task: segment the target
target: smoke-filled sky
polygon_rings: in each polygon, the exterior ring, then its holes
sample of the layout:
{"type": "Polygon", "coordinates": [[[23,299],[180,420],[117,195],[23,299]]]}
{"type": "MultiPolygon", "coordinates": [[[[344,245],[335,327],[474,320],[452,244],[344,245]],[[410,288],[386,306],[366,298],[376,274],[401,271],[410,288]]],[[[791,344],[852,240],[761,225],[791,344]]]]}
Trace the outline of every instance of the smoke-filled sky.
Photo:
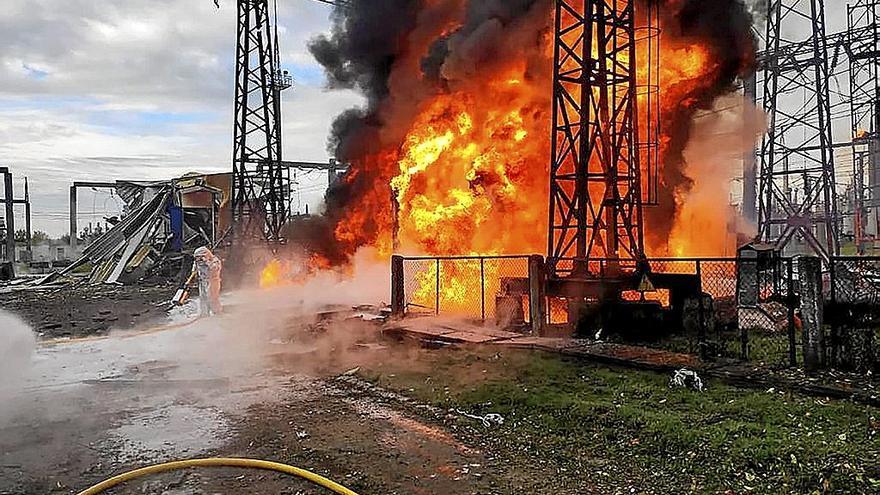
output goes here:
{"type": "MultiPolygon", "coordinates": [[[[164,179],[192,171],[222,171],[230,169],[232,96],[235,7],[233,0],[223,0],[218,11],[211,0],[127,0],[123,2],[98,2],[91,0],[4,0],[0,15],[0,150],[2,165],[10,166],[17,177],[17,195],[21,194],[21,177],[29,176],[34,207],[34,227],[58,236],[67,230],[67,188],[72,180],[164,179]]],[[[324,73],[307,49],[307,41],[330,29],[330,6],[309,0],[279,0],[283,65],[295,75],[297,86],[285,94],[285,153],[289,159],[327,160],[326,142],[333,118],[345,109],[361,104],[362,98],[349,90],[326,91],[324,73]]],[[[103,193],[82,192],[79,213],[84,222],[114,213],[119,201],[103,193]]],[[[317,208],[324,185],[323,175],[303,178],[304,201],[317,208]]],[[[829,32],[839,31],[845,24],[845,9],[829,8],[829,32]]]]}

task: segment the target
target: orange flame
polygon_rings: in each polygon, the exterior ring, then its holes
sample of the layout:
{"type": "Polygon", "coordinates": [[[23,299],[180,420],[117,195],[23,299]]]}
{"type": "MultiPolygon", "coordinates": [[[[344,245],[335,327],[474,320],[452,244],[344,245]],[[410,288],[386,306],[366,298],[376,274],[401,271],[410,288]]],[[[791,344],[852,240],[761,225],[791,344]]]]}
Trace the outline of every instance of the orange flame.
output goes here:
{"type": "Polygon", "coordinates": [[[334,270],[341,271],[347,268],[336,267],[332,261],[320,254],[314,253],[307,260],[294,256],[289,259],[275,258],[268,262],[261,271],[259,285],[261,289],[271,289],[288,286],[304,284],[312,276],[323,271],[334,270]]]}
{"type": "Polygon", "coordinates": [[[275,288],[289,284],[289,279],[287,275],[289,268],[287,264],[278,259],[273,259],[261,271],[259,284],[261,289],[268,289],[275,288]]]}
{"type": "MultiPolygon", "coordinates": [[[[527,40],[535,46],[498,47],[505,52],[473,71],[449,75],[442,91],[423,81],[419,63],[438,33],[413,33],[407,54],[396,62],[390,80],[390,94],[401,95],[384,109],[382,117],[393,122],[384,151],[367,156],[361,170],[376,175],[373,188],[362,195],[336,227],[336,239],[344,246],[372,245],[384,256],[395,250],[407,254],[448,255],[541,253],[547,249],[548,203],[553,50],[552,21],[543,18],[538,37],[527,40]],[[402,107],[410,101],[422,101],[416,109],[402,107]]],[[[659,77],[661,120],[697,102],[692,96],[715,83],[712,74],[718,67],[710,48],[693,42],[674,41],[661,44],[659,77]]],[[[433,293],[437,269],[429,267],[417,276],[419,288],[414,299],[428,308],[436,304],[470,313],[474,309],[461,307],[479,283],[480,271],[464,265],[444,274],[443,294],[433,293]]],[[[648,242],[648,255],[693,255],[696,244],[707,245],[706,239],[715,235],[715,228],[674,229],[674,237],[648,242]]],[[[672,138],[661,135],[661,165],[672,138]]],[[[647,62],[639,60],[638,78],[645,78],[647,62]]],[[[727,215],[726,210],[718,215],[706,214],[708,223],[727,215]]],[[[489,289],[493,305],[497,284],[489,289]]],[[[442,30],[458,25],[451,21],[442,30]]],[[[703,255],[724,253],[699,252],[703,255]]]]}

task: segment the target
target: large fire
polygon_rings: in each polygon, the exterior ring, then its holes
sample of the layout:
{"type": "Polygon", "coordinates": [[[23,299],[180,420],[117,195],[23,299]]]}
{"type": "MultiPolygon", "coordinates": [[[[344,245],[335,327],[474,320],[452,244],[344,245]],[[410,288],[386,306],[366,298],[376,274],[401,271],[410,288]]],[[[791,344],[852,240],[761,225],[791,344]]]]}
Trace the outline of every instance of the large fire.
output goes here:
{"type": "MultiPolygon", "coordinates": [[[[382,178],[341,221],[336,231],[338,241],[347,244],[372,244],[384,255],[395,250],[409,254],[446,255],[544,253],[547,243],[552,35],[543,29],[532,54],[486,65],[469,79],[453,79],[448,88],[425,98],[408,122],[408,129],[399,144],[368,158],[382,172],[382,178]],[[372,239],[362,239],[368,220],[379,229],[372,239]],[[547,67],[542,71],[526,60],[530,56],[541,60],[547,67]],[[392,202],[397,208],[395,220],[392,202]]],[[[712,74],[718,68],[708,47],[690,42],[663,42],[660,54],[661,122],[672,118],[672,114],[698,102],[694,95],[715,82],[712,74]]],[[[702,230],[697,234],[685,229],[676,229],[670,237],[659,239],[648,236],[649,255],[710,255],[727,241],[725,232],[714,229],[702,230]],[[688,249],[691,245],[703,247],[697,250],[688,249]]],[[[396,67],[391,79],[393,94],[398,79],[407,82],[419,78],[418,65],[405,59],[396,67]]],[[[427,48],[413,47],[407,55],[418,59],[427,48]]],[[[665,135],[661,137],[661,164],[670,139],[665,135]]],[[[716,211],[721,227],[726,228],[726,209],[716,211]]],[[[638,70],[640,78],[647,76],[647,70],[638,70]]],[[[647,67],[647,61],[639,61],[639,67],[647,67]]]]}
{"type": "Polygon", "coordinates": [[[522,73],[513,69],[487,84],[483,96],[464,92],[437,96],[416,119],[404,142],[398,164],[399,172],[391,182],[398,208],[399,243],[401,250],[439,255],[520,253],[540,250],[546,219],[546,207],[538,201],[547,191],[546,164],[539,159],[548,155],[546,139],[529,139],[534,134],[541,134],[546,126],[543,109],[535,108],[527,88],[521,83],[522,73]]]}
{"type": "MultiPolygon", "coordinates": [[[[365,131],[342,135],[342,158],[353,162],[353,171],[345,177],[343,208],[334,209],[334,234],[338,250],[350,257],[359,247],[372,246],[383,258],[394,252],[412,255],[485,255],[545,253],[547,248],[553,52],[553,0],[511,2],[509,15],[497,13],[509,7],[493,4],[482,11],[466,0],[425,0],[412,14],[406,29],[388,37],[395,54],[380,97],[370,104],[365,131]]],[[[659,206],[646,208],[646,248],[649,256],[727,255],[733,242],[728,231],[730,215],[723,192],[729,189],[730,167],[692,151],[690,135],[699,109],[708,109],[716,98],[730,91],[730,80],[750,62],[751,55],[730,50],[754,51],[750,41],[732,40],[699,23],[727,22],[718,12],[742,7],[736,1],[719,1],[710,6],[697,0],[661,0],[660,27],[663,31],[659,58],[660,122],[659,206]],[[697,22],[694,9],[718,10],[697,22]],[[714,208],[706,204],[709,197],[716,202],[714,208]],[[686,224],[700,225],[699,229],[685,228],[686,224]]],[[[469,266],[443,286],[448,294],[429,294],[428,286],[437,273],[435,268],[420,273],[423,300],[442,297],[454,305],[457,292],[469,292],[478,267],[469,266]]],[[[644,52],[638,52],[637,71],[640,85],[646,84],[648,61],[644,52]]],[[[727,30],[748,37],[748,28],[736,27],[727,30]]],[[[352,67],[343,64],[327,71],[344,72],[352,67]]],[[[648,107],[640,95],[642,121],[648,107]]],[[[335,39],[340,51],[353,48],[335,39]]],[[[356,16],[370,17],[366,9],[356,16]]],[[[333,54],[327,64],[339,59],[333,54]]]]}
{"type": "Polygon", "coordinates": [[[272,259],[265,265],[260,274],[259,286],[263,289],[270,289],[282,286],[290,283],[290,279],[288,275],[289,271],[289,266],[287,262],[276,259],[272,259]]]}

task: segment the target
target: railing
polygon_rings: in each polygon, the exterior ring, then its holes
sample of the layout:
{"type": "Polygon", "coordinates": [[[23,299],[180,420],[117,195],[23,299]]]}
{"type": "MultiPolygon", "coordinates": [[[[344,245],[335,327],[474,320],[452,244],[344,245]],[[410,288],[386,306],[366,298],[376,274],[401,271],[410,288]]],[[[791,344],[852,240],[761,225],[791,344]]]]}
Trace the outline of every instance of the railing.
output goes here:
{"type": "MultiPolygon", "coordinates": [[[[798,311],[800,287],[797,258],[776,258],[759,262],[748,258],[654,258],[643,261],[650,269],[648,279],[657,285],[622,292],[623,301],[658,301],[679,319],[665,319],[663,325],[635,333],[649,338],[631,343],[700,355],[705,358],[730,358],[778,367],[798,366],[803,363],[803,338],[798,311]]],[[[473,256],[469,257],[394,257],[392,306],[397,314],[450,315],[484,321],[496,321],[503,326],[530,325],[537,332],[549,324],[570,324],[568,300],[544,296],[545,267],[541,256],[473,256]],[[533,314],[541,314],[543,321],[534,321],[533,314]]],[[[824,361],[827,365],[858,369],[859,363],[876,363],[880,351],[880,258],[834,257],[823,278],[823,290],[826,300],[826,334],[823,339],[824,361]]],[[[635,272],[640,266],[633,261],[556,259],[564,273],[588,272],[592,277],[635,272]]]]}
{"type": "Polygon", "coordinates": [[[880,257],[833,257],[830,263],[830,295],[826,310],[826,321],[829,326],[829,331],[825,336],[823,347],[825,362],[834,367],[861,372],[870,371],[880,371],[876,369],[880,363],[880,257]]]}
{"type": "Polygon", "coordinates": [[[530,321],[529,294],[529,256],[469,256],[465,257],[395,257],[395,278],[396,306],[406,314],[452,315],[485,321],[495,319],[514,320],[506,325],[526,324],[530,321]]]}

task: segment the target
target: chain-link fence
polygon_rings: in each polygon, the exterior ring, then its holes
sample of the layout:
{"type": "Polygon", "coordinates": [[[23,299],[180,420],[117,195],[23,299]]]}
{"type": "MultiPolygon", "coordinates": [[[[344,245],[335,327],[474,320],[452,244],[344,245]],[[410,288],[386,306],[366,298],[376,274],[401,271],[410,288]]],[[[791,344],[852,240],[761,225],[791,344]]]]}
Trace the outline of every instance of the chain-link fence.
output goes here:
{"type": "Polygon", "coordinates": [[[737,316],[741,339],[741,355],[743,359],[777,367],[796,366],[800,361],[800,342],[801,338],[796,311],[798,304],[796,262],[790,258],[773,257],[764,259],[752,259],[744,258],[739,260],[738,281],[737,316]]]}
{"type": "Polygon", "coordinates": [[[708,358],[738,358],[742,356],[742,341],[738,325],[738,314],[736,305],[737,285],[737,260],[724,258],[686,259],[670,259],[649,259],[650,279],[658,286],[669,287],[673,289],[655,289],[638,296],[643,299],[657,301],[668,308],[670,318],[660,339],[645,342],[646,345],[676,352],[701,355],[708,358]]]}
{"type": "Polygon", "coordinates": [[[723,259],[698,261],[697,270],[700,276],[702,293],[709,297],[702,297],[700,310],[704,313],[702,323],[704,330],[702,336],[703,340],[699,350],[702,355],[706,357],[737,358],[742,356],[736,299],[737,275],[737,265],[735,260],[723,259]]]}
{"type": "Polygon", "coordinates": [[[824,349],[826,363],[837,368],[860,372],[877,371],[880,354],[880,257],[840,257],[831,259],[829,289],[825,294],[831,294],[825,312],[829,330],[826,335],[824,349]]]}
{"type": "Polygon", "coordinates": [[[500,256],[496,257],[461,257],[403,258],[403,292],[405,312],[410,315],[419,313],[456,316],[497,322],[504,327],[513,327],[525,325],[530,321],[529,290],[529,258],[525,256],[500,256]]]}
{"type": "MultiPolygon", "coordinates": [[[[803,361],[802,328],[799,313],[799,280],[796,260],[766,253],[743,255],[738,258],[650,259],[645,261],[650,269],[637,290],[623,291],[621,303],[651,302],[663,308],[662,325],[642,331],[631,343],[699,355],[705,358],[731,358],[777,367],[799,366],[803,361]]],[[[403,311],[409,314],[451,315],[496,322],[505,328],[531,324],[530,285],[530,258],[526,256],[481,257],[403,258],[397,277],[401,281],[398,300],[403,311]]],[[[838,258],[832,259],[823,281],[826,304],[826,333],[823,344],[825,362],[830,366],[858,370],[876,367],[880,349],[880,258],[838,258]]],[[[572,307],[565,297],[548,296],[543,302],[545,322],[551,326],[570,323],[572,307]]],[[[623,270],[632,273],[640,267],[590,259],[587,271],[601,273],[610,267],[617,273],[623,270]]]]}
{"type": "MultiPolygon", "coordinates": [[[[709,359],[724,358],[741,360],[782,367],[794,365],[799,361],[801,335],[796,331],[797,283],[795,265],[792,259],[778,258],[752,262],[735,258],[670,258],[645,260],[649,269],[648,285],[622,294],[624,302],[654,302],[665,308],[665,317],[660,324],[648,329],[638,330],[623,338],[628,343],[701,356],[709,359]]],[[[549,300],[547,307],[550,323],[565,322],[566,312],[565,300],[549,300]]],[[[591,259],[589,267],[602,269],[611,263],[591,259]]]]}

